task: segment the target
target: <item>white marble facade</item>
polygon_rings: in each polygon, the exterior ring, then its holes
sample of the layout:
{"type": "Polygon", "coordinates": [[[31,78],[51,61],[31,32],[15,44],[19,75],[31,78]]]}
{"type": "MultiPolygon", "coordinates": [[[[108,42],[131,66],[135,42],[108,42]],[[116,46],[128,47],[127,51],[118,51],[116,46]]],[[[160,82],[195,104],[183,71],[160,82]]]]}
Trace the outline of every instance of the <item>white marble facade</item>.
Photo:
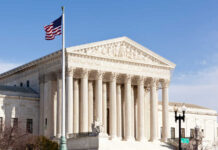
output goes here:
{"type": "MultiPolygon", "coordinates": [[[[102,135],[106,136],[109,140],[117,139],[118,140],[130,141],[134,140],[143,142],[150,141],[155,141],[159,139],[159,126],[162,125],[162,141],[166,141],[170,136],[170,131],[168,89],[171,76],[171,71],[175,68],[175,64],[158,55],[126,37],[123,37],[114,39],[66,48],[66,133],[68,137],[76,134],[83,133],[92,132],[91,124],[95,121],[102,123],[102,135]],[[161,116],[161,124],[160,122],[158,99],[162,99],[161,116]],[[162,91],[162,98],[158,97],[158,90],[162,91]]],[[[61,131],[61,92],[62,88],[61,71],[61,50],[36,60],[7,72],[0,75],[0,84],[5,85],[18,85],[22,82],[25,83],[28,79],[31,88],[38,92],[40,98],[39,103],[39,134],[52,138],[59,138],[61,131]]]]}

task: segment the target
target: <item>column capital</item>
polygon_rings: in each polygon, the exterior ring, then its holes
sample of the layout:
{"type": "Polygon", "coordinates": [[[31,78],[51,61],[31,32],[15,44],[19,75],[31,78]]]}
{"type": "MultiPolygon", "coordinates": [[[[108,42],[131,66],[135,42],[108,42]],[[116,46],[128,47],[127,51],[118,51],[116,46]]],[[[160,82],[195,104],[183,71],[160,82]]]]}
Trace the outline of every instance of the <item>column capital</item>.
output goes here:
{"type": "Polygon", "coordinates": [[[167,88],[169,86],[170,80],[164,80],[161,82],[162,88],[167,88]]]}
{"type": "Polygon", "coordinates": [[[139,76],[137,79],[137,84],[140,85],[144,85],[144,81],[145,77],[143,76],[139,76]]]}
{"type": "Polygon", "coordinates": [[[157,87],[159,80],[158,78],[151,78],[151,79],[150,83],[152,87],[157,87]]]}
{"type": "Polygon", "coordinates": [[[75,68],[68,68],[66,71],[66,75],[69,76],[73,76],[74,72],[75,72],[75,68]]]}
{"type": "Polygon", "coordinates": [[[103,78],[104,73],[102,71],[98,70],[96,72],[96,79],[99,80],[103,78]]]}
{"type": "Polygon", "coordinates": [[[110,75],[110,81],[116,81],[117,77],[117,73],[111,72],[110,75]]]}
{"type": "Polygon", "coordinates": [[[131,80],[132,76],[128,74],[126,74],[125,77],[125,83],[131,83],[131,80]]]}
{"type": "Polygon", "coordinates": [[[83,78],[88,78],[88,74],[89,70],[87,69],[82,69],[81,76],[83,78]]]}

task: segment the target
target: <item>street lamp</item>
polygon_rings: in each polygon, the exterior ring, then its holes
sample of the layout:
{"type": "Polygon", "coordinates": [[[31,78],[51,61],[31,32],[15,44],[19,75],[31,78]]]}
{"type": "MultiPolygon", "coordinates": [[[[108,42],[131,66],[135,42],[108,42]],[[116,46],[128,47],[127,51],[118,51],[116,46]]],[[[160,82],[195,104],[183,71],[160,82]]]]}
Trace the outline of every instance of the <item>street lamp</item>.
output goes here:
{"type": "Polygon", "coordinates": [[[178,119],[179,121],[179,150],[183,150],[181,148],[181,121],[182,119],[184,123],[185,119],[185,114],[186,108],[184,104],[183,105],[181,109],[182,109],[182,117],[179,113],[179,116],[177,116],[178,108],[176,105],[174,107],[175,117],[175,121],[176,123],[178,119]]]}

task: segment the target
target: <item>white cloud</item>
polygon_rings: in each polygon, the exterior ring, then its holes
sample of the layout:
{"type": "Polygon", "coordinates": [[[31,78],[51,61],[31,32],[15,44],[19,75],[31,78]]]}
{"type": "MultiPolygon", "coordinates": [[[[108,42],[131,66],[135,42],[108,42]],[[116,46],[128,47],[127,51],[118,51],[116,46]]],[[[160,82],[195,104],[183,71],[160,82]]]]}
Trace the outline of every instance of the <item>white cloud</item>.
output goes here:
{"type": "Polygon", "coordinates": [[[183,74],[179,75],[173,79],[170,88],[170,100],[173,101],[183,102],[196,104],[199,105],[214,109],[218,111],[218,66],[215,66],[204,69],[203,69],[198,72],[190,74],[183,74]]]}
{"type": "Polygon", "coordinates": [[[2,73],[10,70],[20,65],[21,64],[15,63],[10,63],[2,61],[0,61],[0,73],[2,73]]]}

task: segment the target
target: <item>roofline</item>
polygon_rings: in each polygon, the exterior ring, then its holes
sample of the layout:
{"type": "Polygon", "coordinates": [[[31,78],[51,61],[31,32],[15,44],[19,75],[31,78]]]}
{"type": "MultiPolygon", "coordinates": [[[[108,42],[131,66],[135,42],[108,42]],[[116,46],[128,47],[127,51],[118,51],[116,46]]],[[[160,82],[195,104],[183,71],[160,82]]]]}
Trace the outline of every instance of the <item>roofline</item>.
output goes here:
{"type": "MultiPolygon", "coordinates": [[[[159,55],[155,53],[143,46],[136,42],[132,40],[127,37],[123,36],[124,37],[121,37],[105,40],[95,42],[84,44],[79,45],[66,48],[66,52],[67,52],[71,50],[75,50],[84,48],[92,46],[92,47],[95,46],[112,43],[115,42],[123,41],[128,42],[128,43],[133,45],[142,50],[147,52],[151,55],[157,59],[159,59],[164,62],[168,64],[172,70],[173,69],[174,69],[176,65],[175,64],[171,62],[159,55]]],[[[39,58],[35,60],[29,62],[25,64],[0,74],[0,79],[4,78],[5,77],[9,76],[22,70],[29,68],[42,62],[46,61],[51,58],[55,56],[57,56],[61,54],[61,50],[59,50],[52,53],[39,58]]]]}
{"type": "Polygon", "coordinates": [[[134,46],[139,49],[144,51],[144,52],[148,53],[155,58],[160,60],[169,65],[170,67],[170,68],[174,69],[176,66],[177,65],[172,62],[159,55],[138,43],[125,36],[124,36],[122,37],[121,37],[105,40],[95,42],[91,43],[83,44],[75,46],[74,46],[67,48],[67,51],[72,51],[80,49],[88,48],[89,47],[93,47],[101,45],[109,44],[115,42],[119,42],[123,41],[133,45],[134,46]]]}

